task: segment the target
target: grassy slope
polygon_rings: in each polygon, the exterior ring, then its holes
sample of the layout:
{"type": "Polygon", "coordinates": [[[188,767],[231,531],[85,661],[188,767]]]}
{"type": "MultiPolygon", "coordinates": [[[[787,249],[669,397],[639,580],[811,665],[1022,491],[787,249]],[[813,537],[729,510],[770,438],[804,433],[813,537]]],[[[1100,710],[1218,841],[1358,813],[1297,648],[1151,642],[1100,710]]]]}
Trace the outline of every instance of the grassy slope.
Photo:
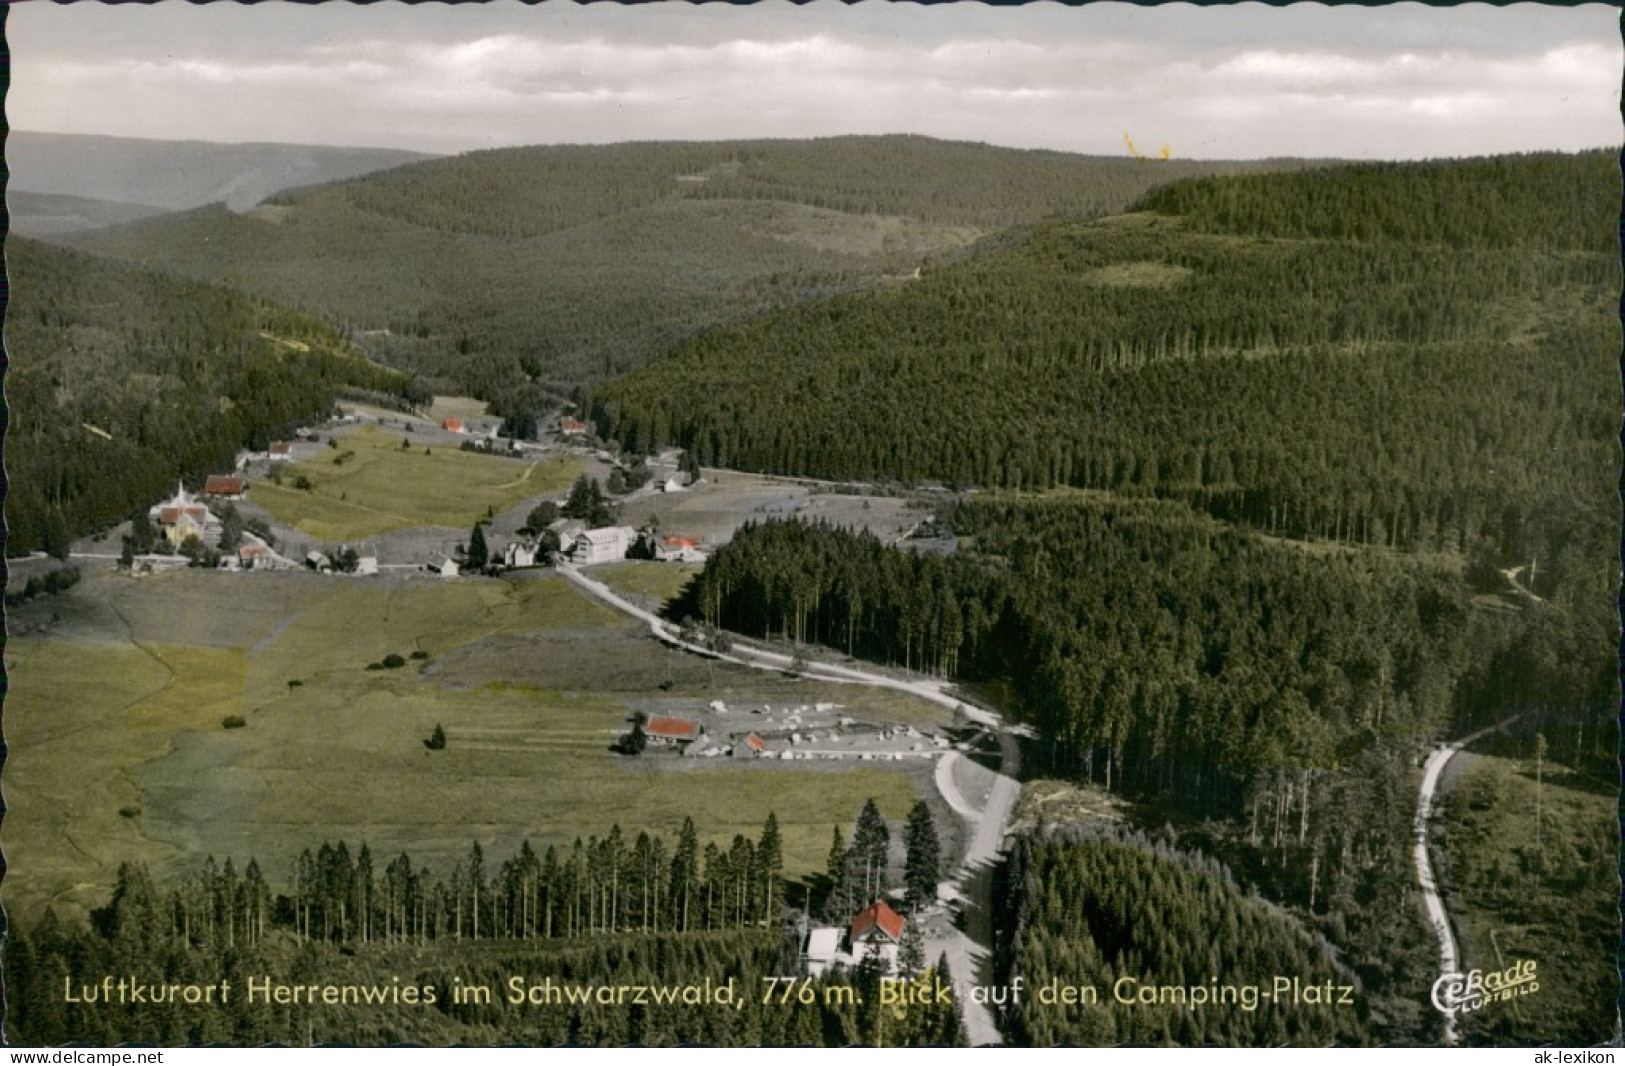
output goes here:
{"type": "Polygon", "coordinates": [[[468,528],[492,506],[500,510],[531,496],[568,486],[580,472],[580,460],[571,457],[542,461],[499,458],[414,442],[410,449],[401,448],[402,437],[366,424],[358,430],[339,437],[339,447],[315,460],[289,464],[281,485],[261,481],[252,488],[253,499],[285,523],[324,540],[353,540],[418,525],[468,528]],[[296,477],[306,476],[314,487],[310,492],[293,488],[296,477]],[[352,451],[355,456],[339,466],[332,460],[352,451]]]}
{"type": "Polygon", "coordinates": [[[502,856],[528,837],[536,845],[568,844],[579,834],[648,829],[673,837],[689,814],[706,840],[756,834],[769,809],[779,815],[791,875],[822,869],[831,824],[848,824],[865,797],[875,796],[888,817],[902,818],[918,796],[917,774],[890,769],[620,759],[607,752],[631,709],[722,697],[733,703],[838,700],[874,719],[928,720],[936,716],[903,697],[793,681],[774,674],[677,662],[557,579],[455,582],[342,581],[301,574],[231,575],[185,571],[136,580],[99,571],[47,607],[64,618],[45,635],[13,639],[8,647],[7,737],[18,754],[7,768],[7,861],[28,876],[7,884],[7,902],[27,912],[48,898],[73,906],[100,904],[119,861],[144,860],[160,872],[195,868],[205,854],[258,857],[279,886],[300,849],[340,838],[390,856],[402,849],[440,869],[475,839],[502,856]],[[427,669],[366,670],[367,663],[417,650],[431,654],[427,669]],[[446,750],[429,754],[420,742],[440,722],[451,740],[446,750]],[[220,721],[233,713],[248,719],[243,729],[223,730],[220,721]]]}
{"type": "Polygon", "coordinates": [[[1619,979],[1610,964],[1619,942],[1616,782],[1586,780],[1564,766],[1555,751],[1546,761],[1538,791],[1532,752],[1525,757],[1475,756],[1448,796],[1442,823],[1448,878],[1463,908],[1472,966],[1488,971],[1501,970],[1520,960],[1536,961],[1540,990],[1510,1003],[1496,1003],[1470,1018],[1466,1031],[1473,1042],[1527,1041],[1530,1037],[1562,1046],[1590,1045],[1611,1038],[1619,979]],[[1540,845],[1536,843],[1537,790],[1541,807],[1540,845]]]}
{"type": "Polygon", "coordinates": [[[821,292],[905,274],[927,256],[957,249],[984,234],[1058,214],[1095,214],[1117,210],[1159,182],[1235,167],[1197,162],[1157,165],[905,138],[844,138],[809,142],[686,143],[510,149],[439,160],[348,183],[292,193],[246,216],[212,208],[78,238],[88,249],[234,285],[364,329],[373,351],[495,391],[497,382],[518,382],[520,372],[552,380],[602,379],[623,372],[686,334],[821,292]]]}
{"type": "Polygon", "coordinates": [[[676,597],[701,568],[693,564],[637,561],[601,565],[593,570],[593,576],[621,594],[632,598],[650,609],[655,609],[676,597]]]}

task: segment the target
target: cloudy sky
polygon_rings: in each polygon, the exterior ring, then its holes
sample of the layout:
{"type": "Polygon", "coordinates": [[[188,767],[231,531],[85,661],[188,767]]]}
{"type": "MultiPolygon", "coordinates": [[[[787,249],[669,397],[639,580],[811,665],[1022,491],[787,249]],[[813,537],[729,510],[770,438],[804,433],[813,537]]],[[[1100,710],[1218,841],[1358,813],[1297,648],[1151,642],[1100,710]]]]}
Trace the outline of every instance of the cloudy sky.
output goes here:
{"type": "Polygon", "coordinates": [[[163,138],[354,145],[448,152],[515,144],[910,132],[1013,146],[1121,155],[1126,133],[1146,152],[1168,145],[1175,157],[1236,158],[1279,156],[1410,158],[1619,144],[1622,51],[1617,9],[1609,6],[1296,7],[1088,4],[1076,7],[837,3],[726,5],[514,4],[189,4],[168,0],[155,6],[25,3],[12,7],[6,28],[14,79],[5,106],[14,129],[163,138]]]}

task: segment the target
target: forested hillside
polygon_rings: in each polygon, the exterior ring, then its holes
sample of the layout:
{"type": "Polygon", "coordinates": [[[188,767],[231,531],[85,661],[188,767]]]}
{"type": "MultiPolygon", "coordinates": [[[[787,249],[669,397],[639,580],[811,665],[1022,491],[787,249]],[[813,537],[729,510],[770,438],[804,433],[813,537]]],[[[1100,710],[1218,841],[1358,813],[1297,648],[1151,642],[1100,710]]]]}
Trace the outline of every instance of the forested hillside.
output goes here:
{"type": "MultiPolygon", "coordinates": [[[[791,521],[748,526],[712,557],[674,610],[753,636],[782,636],[973,683],[1040,736],[1022,767],[1129,796],[1137,818],[1167,820],[1182,846],[1224,857],[1243,882],[1325,936],[1364,986],[1361,1028],[1283,1032],[1260,1012],[1157,1018],[1126,1010],[1056,1016],[1024,1004],[1016,1023],[1033,1040],[1434,1041],[1437,1021],[1424,1007],[1437,956],[1418,902],[1412,859],[1418,756],[1432,738],[1507,719],[1600,780],[1615,776],[1618,397],[1617,163],[1600,153],[1208,179],[1154,193],[1126,217],[1041,226],[1027,241],[925,272],[917,284],[800,307],[701,338],[595,394],[598,425],[634,448],[677,442],[705,463],[851,480],[939,481],[966,490],[934,516],[959,538],[951,555],[908,554],[869,535],[791,521]]],[[[1242,920],[1251,904],[1214,898],[1149,857],[1078,841],[1036,845],[1017,862],[1020,965],[1070,981],[1160,969],[1206,981],[1190,947],[1242,920]],[[1114,902],[1112,884],[1171,885],[1114,902]]],[[[1221,978],[1252,965],[1243,952],[1219,960],[1221,978]]],[[[1241,940],[1262,947],[1277,940],[1267,921],[1241,940]]]]}
{"type": "Polygon", "coordinates": [[[41,236],[74,232],[125,223],[165,213],[164,209],[148,205],[101,200],[73,196],[28,192],[8,188],[5,199],[10,233],[25,236],[41,236]]]}
{"type": "Polygon", "coordinates": [[[1533,554],[1551,561],[1581,528],[1594,528],[1616,467],[1618,255],[1595,251],[1613,233],[1619,172],[1612,157],[1598,154],[1383,168],[1209,180],[1152,196],[1146,207],[1191,206],[1197,217],[1172,219],[1153,213],[1045,226],[1024,243],[932,270],[915,284],[810,304],[703,337],[597,392],[599,425],[634,448],[672,441],[694,450],[702,463],[844,479],[893,478],[1027,489],[1064,485],[1181,499],[1217,516],[1286,535],[1380,545],[1481,551],[1503,566],[1533,554]],[[1589,213],[1560,226],[1532,207],[1544,182],[1589,213]],[[1317,205],[1342,215],[1301,239],[1271,236],[1317,205]],[[1475,229],[1446,212],[1433,230],[1426,204],[1447,199],[1487,213],[1475,229]],[[1223,220],[1253,220],[1260,235],[1205,232],[1204,220],[1223,207],[1223,220]],[[1365,235],[1335,241],[1321,232],[1365,235]]]}
{"type": "MultiPolygon", "coordinates": [[[[947,515],[962,547],[947,558],[901,552],[872,537],[794,521],[748,526],[712,557],[672,614],[706,617],[743,634],[820,642],[871,659],[941,673],[993,693],[1006,716],[1039,727],[1024,766],[1029,775],[1060,776],[1133,798],[1147,817],[1176,824],[1186,845],[1226,858],[1251,887],[1291,908],[1334,943],[1380,1005],[1373,1033],[1390,1042],[1429,1041],[1424,1005],[1434,949],[1417,898],[1413,861],[1416,757],[1430,739],[1519,714],[1587,775],[1610,779],[1616,756],[1615,630],[1604,585],[1611,571],[1605,557],[1575,576],[1564,605],[1531,602],[1502,583],[1503,597],[1474,594],[1458,560],[1357,546],[1310,547],[1230,527],[1177,503],[1074,493],[1041,498],[973,498],[947,515]]],[[[1046,1039],[1082,1039],[1050,1026],[1046,1039]]]]}
{"type": "Polygon", "coordinates": [[[1182,162],[1151,164],[898,137],[508,148],[437,160],[324,188],[290,192],[246,216],[212,208],[76,238],[86,248],[194,277],[230,284],[345,325],[369,352],[391,363],[440,377],[510,413],[545,402],[537,384],[558,387],[614,377],[699,331],[811,298],[906,277],[922,262],[960,250],[991,234],[1053,216],[1117,212],[1156,185],[1183,177],[1268,165],[1182,162]]]}
{"type": "Polygon", "coordinates": [[[1393,737],[1416,739],[1487,711],[1476,702],[1490,690],[1500,706],[1537,700],[1595,727],[1611,686],[1608,631],[1548,610],[1531,615],[1469,610],[1468,589],[1457,572],[1371,549],[1317,553],[1222,526],[1176,504],[1065,496],[1049,500],[988,499],[959,506],[951,521],[975,546],[942,559],[885,548],[876,538],[793,521],[747,526],[711,559],[672,614],[690,614],[735,631],[823,643],[859,656],[967,680],[1008,684],[1012,714],[1041,728],[1052,764],[1101,782],[1241,817],[1288,772],[1305,819],[1331,815],[1337,797],[1307,783],[1393,737]]]}
{"type": "Polygon", "coordinates": [[[271,435],[330,408],[336,390],[348,386],[400,392],[408,379],[363,359],[321,322],[241,294],[13,237],[5,243],[11,295],[6,320],[8,426],[6,436],[8,552],[65,551],[68,540],[117,521],[172,489],[177,479],[217,471],[243,446],[265,446],[271,435]]]}
{"type": "Polygon", "coordinates": [[[1602,222],[1618,213],[1618,163],[1613,153],[1594,152],[1578,157],[1550,154],[1497,157],[1444,164],[1377,163],[1257,177],[1253,175],[1174,183],[1148,195],[1139,206],[1162,214],[1188,217],[1202,230],[1240,235],[1311,238],[1341,241],[1391,241],[1448,246],[1552,251],[1577,250],[1614,255],[1618,250],[1617,235],[1602,222]]]}
{"type": "Polygon", "coordinates": [[[756,841],[737,836],[729,849],[699,848],[694,824],[687,821],[675,842],[621,831],[539,855],[528,846],[491,868],[477,842],[447,876],[435,876],[404,854],[376,865],[368,849],[327,844],[300,857],[287,893],[276,892],[257,863],[207,862],[199,875],[172,889],[154,883],[142,867],[123,866],[107,904],[88,925],[58,922],[54,914],[14,936],[8,948],[8,1039],[14,1043],[141,1041],[165,1044],[308,1042],[459,1044],[842,1045],[954,1045],[964,1041],[953,1003],[882,1010],[872,966],[805,983],[810,1000],[780,994],[765,978],[800,975],[799,937],[781,930],[780,839],[771,813],[756,841]],[[63,981],[97,986],[99,974],[162,975],[165,981],[232,985],[228,1003],[131,1007],[116,1002],[80,1011],[62,1002],[63,981]],[[251,979],[286,985],[314,984],[374,990],[358,1003],[291,1007],[249,1001],[251,979]],[[728,1002],[653,1002],[652,990],[730,987],[728,1002]],[[643,986],[647,1001],[615,1000],[614,986],[643,986]],[[491,990],[490,1000],[459,999],[457,991],[475,985],[491,990]],[[600,986],[610,986],[611,999],[595,998],[600,986]]]}
{"type": "Polygon", "coordinates": [[[1210,860],[1104,833],[1075,838],[1021,839],[1010,856],[1002,919],[1013,932],[1006,962],[1011,976],[1023,976],[1029,994],[1007,1014],[1008,1038],[1017,1046],[1138,1044],[1247,1047],[1351,1045],[1379,1042],[1383,1034],[1371,1028],[1371,991],[1342,963],[1328,942],[1313,936],[1287,914],[1244,896],[1223,868],[1210,860]],[[1055,986],[1094,989],[1099,1001],[1069,1006],[1041,1001],[1037,991],[1055,986]],[[1297,995],[1273,985],[1276,975],[1297,981],[1297,995]]]}

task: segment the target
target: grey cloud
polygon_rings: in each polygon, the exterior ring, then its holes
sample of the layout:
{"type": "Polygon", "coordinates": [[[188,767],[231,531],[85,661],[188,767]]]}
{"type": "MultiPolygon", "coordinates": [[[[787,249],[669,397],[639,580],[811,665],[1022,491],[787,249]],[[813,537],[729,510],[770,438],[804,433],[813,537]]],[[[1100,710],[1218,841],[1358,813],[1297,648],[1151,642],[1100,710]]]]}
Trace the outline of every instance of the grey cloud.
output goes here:
{"type": "Polygon", "coordinates": [[[769,2],[755,5],[369,5],[160,5],[136,10],[95,5],[25,5],[12,12],[13,85],[7,108],[19,128],[226,140],[283,140],[451,151],[508,143],[911,132],[1023,146],[1116,154],[1125,130],[1188,155],[1419,156],[1617,143],[1620,49],[1614,8],[1480,7],[1290,8],[1035,4],[1019,8],[769,2]]]}

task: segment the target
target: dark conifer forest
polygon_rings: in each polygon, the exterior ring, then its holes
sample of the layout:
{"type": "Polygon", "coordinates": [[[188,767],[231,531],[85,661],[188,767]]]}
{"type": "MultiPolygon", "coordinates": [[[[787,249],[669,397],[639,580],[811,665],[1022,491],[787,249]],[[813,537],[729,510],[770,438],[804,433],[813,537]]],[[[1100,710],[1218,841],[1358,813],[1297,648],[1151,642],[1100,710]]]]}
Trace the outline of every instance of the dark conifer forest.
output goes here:
{"type": "MultiPolygon", "coordinates": [[[[385,863],[366,848],[326,843],[298,858],[290,892],[275,892],[255,860],[241,868],[209,858],[196,876],[173,888],[160,887],[141,866],[123,866],[106,906],[87,925],[46,920],[14,935],[7,947],[7,1035],[11,1043],[299,1044],[328,1041],[347,1043],[666,1045],[952,1045],[964,1042],[958,1013],[951,1004],[881,1009],[875,969],[859,967],[784,992],[768,978],[800,976],[799,940],[781,930],[781,842],[771,814],[757,839],[701,847],[691,820],[671,842],[641,832],[630,841],[619,830],[538,855],[527,843],[502,862],[489,861],[477,842],[453,869],[438,875],[402,854],[385,863]],[[86,974],[147,975],[158,982],[232,986],[226,1001],[207,1005],[103,1003],[92,1010],[64,1001],[64,981],[94,983],[86,974]],[[723,1003],[599,1001],[601,987],[676,990],[730,985],[735,1000],[723,1003]],[[352,988],[348,1002],[290,1007],[249,996],[253,982],[352,988]],[[458,988],[490,989],[490,1000],[460,998],[458,988]],[[580,1003],[565,998],[562,985],[592,998],[580,1003]],[[530,989],[555,985],[555,1001],[530,989]],[[416,990],[410,1003],[397,997],[402,987],[416,990]]],[[[927,965],[925,981],[943,971],[927,965]]]]}
{"type": "Polygon", "coordinates": [[[681,142],[503,148],[421,163],[340,183],[286,192],[244,215],[217,206],[61,238],[87,250],[241,289],[340,324],[369,354],[500,406],[499,415],[526,413],[576,384],[611,379],[704,330],[833,293],[897,283],[924,260],[953,256],[1045,218],[1117,212],[1150,189],[1181,177],[1264,168],[1272,164],[1183,161],[1148,167],[1128,159],[1009,149],[904,136],[724,142],[681,142]]]}
{"type": "MultiPolygon", "coordinates": [[[[1615,768],[1619,265],[1611,244],[1620,181],[1613,157],[1595,153],[1194,180],[1150,194],[1129,217],[1043,226],[1027,241],[932,271],[910,286],[802,307],[699,339],[596,393],[598,424],[627,444],[680,443],[705,463],[860,482],[934,482],[953,491],[935,517],[958,537],[952,555],[914,554],[872,535],[788,520],[749,525],[712,558],[673,611],[748,634],[802,641],[967,682],[1039,735],[1024,768],[1117,790],[1178,827],[1180,844],[1223,857],[1246,883],[1334,942],[1374,1008],[1364,1030],[1376,1041],[1433,1041],[1426,1001],[1437,951],[1421,912],[1412,858],[1417,766],[1430,741],[1510,718],[1522,736],[1556,737],[1577,771],[1611,780],[1615,768]]],[[[1084,1030],[1028,1017],[1026,1031],[1048,1040],[1097,1039],[1118,1023],[1100,1015],[1084,1030]]],[[[1133,1031],[1127,1039],[1254,1039],[1257,1035],[1133,1031]]],[[[1348,1040],[1333,1028],[1283,1039],[1348,1040]]]]}
{"type": "Polygon", "coordinates": [[[1009,859],[1001,907],[1009,938],[1005,962],[1011,974],[1025,977],[1027,994],[1005,1014],[1010,1037],[1019,1046],[1148,1044],[1187,1046],[1260,1047],[1371,1044],[1373,1003],[1359,975],[1340,960],[1335,948],[1279,909],[1245,896],[1221,864],[1147,839],[1107,831],[1019,841],[1009,859]],[[1093,989],[1095,1003],[1044,1003],[1041,991],[1056,986],[1093,989]],[[1298,981],[1295,989],[1275,986],[1277,975],[1298,981]],[[1169,985],[1169,974],[1189,983],[1169,985]]]}
{"type": "Polygon", "coordinates": [[[1619,175],[1612,157],[1596,154],[1207,179],[1149,195],[1138,214],[1096,222],[1056,222],[1020,244],[945,266],[908,285],[800,307],[696,340],[596,393],[600,426],[632,448],[669,441],[693,450],[702,463],[836,479],[891,479],[1018,490],[1068,486],[1180,500],[1220,518],[1279,535],[1400,548],[1457,550],[1507,566],[1531,554],[1553,559],[1592,531],[1607,540],[1607,496],[1616,464],[1618,255],[1598,248],[1612,232],[1619,175]],[[1321,208],[1343,220],[1303,233],[1302,217],[1321,208]],[[1459,206],[1434,216],[1422,208],[1438,200],[1459,206]],[[1231,231],[1257,218],[1245,237],[1231,231]]]}
{"type": "Polygon", "coordinates": [[[353,387],[401,394],[409,379],[363,359],[326,324],[228,289],[192,282],[15,237],[5,243],[12,298],[6,316],[8,422],[6,436],[8,552],[67,551],[68,540],[108,527],[158,499],[182,477],[197,483],[207,473],[229,470],[237,449],[267,447],[271,437],[328,412],[339,389],[353,387]]]}

